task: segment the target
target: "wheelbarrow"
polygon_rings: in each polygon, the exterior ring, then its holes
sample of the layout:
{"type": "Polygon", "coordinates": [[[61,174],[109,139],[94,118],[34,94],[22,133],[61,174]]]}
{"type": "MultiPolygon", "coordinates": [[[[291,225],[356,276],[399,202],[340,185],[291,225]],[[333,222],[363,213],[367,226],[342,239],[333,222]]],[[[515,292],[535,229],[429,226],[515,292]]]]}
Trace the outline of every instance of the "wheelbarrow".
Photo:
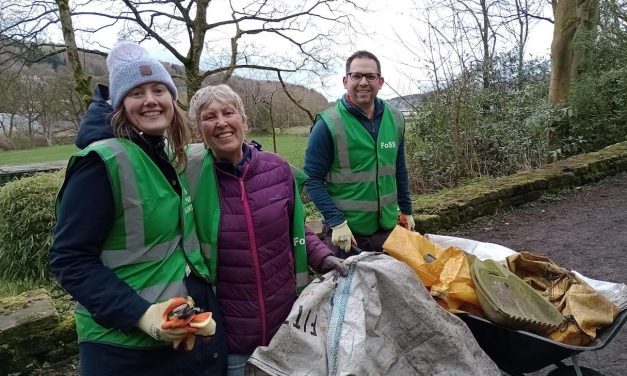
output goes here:
{"type": "Polygon", "coordinates": [[[620,330],[627,318],[627,310],[622,310],[611,325],[598,331],[596,339],[587,345],[583,346],[576,346],[564,344],[529,332],[511,329],[491,322],[483,318],[468,314],[462,314],[458,315],[468,326],[479,345],[501,370],[511,375],[521,375],[525,373],[537,371],[553,364],[558,367],[547,374],[552,376],[563,375],[574,375],[581,376],[602,374],[592,370],[578,365],[576,355],[582,352],[599,350],[606,346],[620,330]],[[561,361],[570,356],[573,366],[567,366],[561,361]]]}

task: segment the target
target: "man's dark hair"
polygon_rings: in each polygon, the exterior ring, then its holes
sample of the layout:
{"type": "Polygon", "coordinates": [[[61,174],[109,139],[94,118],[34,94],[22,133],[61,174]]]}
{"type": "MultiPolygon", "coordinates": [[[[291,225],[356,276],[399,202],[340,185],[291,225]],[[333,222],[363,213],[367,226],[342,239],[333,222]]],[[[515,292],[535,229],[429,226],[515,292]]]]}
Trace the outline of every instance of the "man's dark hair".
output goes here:
{"type": "Polygon", "coordinates": [[[350,73],[350,66],[353,60],[357,58],[365,58],[374,60],[376,63],[378,72],[377,73],[381,74],[381,67],[380,62],[376,56],[372,53],[368,51],[364,50],[361,50],[354,53],[347,59],[346,64],[346,74],[350,73]]]}

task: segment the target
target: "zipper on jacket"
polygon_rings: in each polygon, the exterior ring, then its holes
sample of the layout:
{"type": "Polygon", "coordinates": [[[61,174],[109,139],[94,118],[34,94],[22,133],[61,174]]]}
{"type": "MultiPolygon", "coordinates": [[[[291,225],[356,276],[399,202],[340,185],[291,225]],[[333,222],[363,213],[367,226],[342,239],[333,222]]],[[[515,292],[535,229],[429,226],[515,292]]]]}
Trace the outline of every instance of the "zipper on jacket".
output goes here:
{"type": "Polygon", "coordinates": [[[260,265],[257,252],[256,237],[255,239],[254,229],[252,221],[252,217],[245,189],[244,179],[250,165],[246,165],[243,175],[239,179],[241,194],[241,199],[243,204],[247,227],[249,235],[253,262],[254,266],[256,281],[259,304],[262,329],[262,345],[267,346],[267,325],[265,305],[262,286],[260,265]]]}

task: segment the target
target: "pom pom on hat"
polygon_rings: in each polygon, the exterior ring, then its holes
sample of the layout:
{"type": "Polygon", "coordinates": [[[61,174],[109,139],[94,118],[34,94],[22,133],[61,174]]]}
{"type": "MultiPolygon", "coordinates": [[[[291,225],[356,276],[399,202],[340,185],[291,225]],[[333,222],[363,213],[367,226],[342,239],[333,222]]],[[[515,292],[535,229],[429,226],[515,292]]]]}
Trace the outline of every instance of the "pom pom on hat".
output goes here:
{"type": "Polygon", "coordinates": [[[110,52],[106,60],[109,73],[109,86],[111,102],[112,107],[117,110],[121,105],[125,97],[130,90],[142,84],[156,82],[164,84],[168,89],[175,101],[177,98],[177,89],[170,75],[162,64],[157,60],[151,57],[145,49],[136,43],[128,42],[122,42],[114,47],[110,52]]]}

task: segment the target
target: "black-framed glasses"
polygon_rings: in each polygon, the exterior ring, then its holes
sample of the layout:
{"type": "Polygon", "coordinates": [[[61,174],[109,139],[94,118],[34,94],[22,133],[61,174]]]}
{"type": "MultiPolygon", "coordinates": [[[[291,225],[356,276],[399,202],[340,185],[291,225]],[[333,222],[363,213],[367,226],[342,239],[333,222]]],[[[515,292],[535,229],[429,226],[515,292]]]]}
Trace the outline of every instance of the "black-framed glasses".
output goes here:
{"type": "Polygon", "coordinates": [[[365,77],[367,81],[371,82],[376,80],[380,77],[380,73],[366,73],[354,72],[350,72],[346,74],[352,79],[350,80],[358,82],[360,81],[365,77]]]}

